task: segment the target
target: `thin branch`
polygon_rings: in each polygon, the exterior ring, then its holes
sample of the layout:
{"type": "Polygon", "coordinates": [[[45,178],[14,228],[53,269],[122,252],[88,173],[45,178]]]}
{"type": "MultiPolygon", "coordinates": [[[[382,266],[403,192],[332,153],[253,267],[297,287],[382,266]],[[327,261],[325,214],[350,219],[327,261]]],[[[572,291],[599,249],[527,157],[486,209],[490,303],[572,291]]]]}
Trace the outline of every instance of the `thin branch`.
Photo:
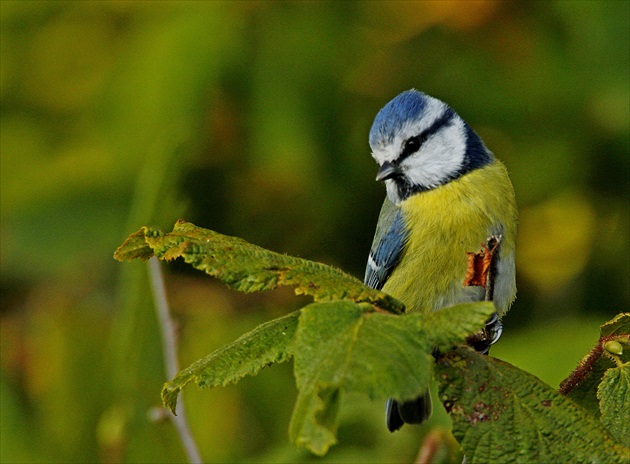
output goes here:
{"type": "MultiPolygon", "coordinates": [[[[179,369],[177,357],[177,345],[175,327],[170,315],[170,311],[168,303],[160,264],[157,258],[154,257],[149,260],[149,272],[155,307],[161,332],[163,350],[166,374],[169,379],[174,377],[178,373],[179,369]]],[[[189,461],[192,464],[203,463],[197,446],[192,435],[186,416],[183,400],[183,398],[180,398],[177,405],[177,415],[171,416],[189,461]]]]}

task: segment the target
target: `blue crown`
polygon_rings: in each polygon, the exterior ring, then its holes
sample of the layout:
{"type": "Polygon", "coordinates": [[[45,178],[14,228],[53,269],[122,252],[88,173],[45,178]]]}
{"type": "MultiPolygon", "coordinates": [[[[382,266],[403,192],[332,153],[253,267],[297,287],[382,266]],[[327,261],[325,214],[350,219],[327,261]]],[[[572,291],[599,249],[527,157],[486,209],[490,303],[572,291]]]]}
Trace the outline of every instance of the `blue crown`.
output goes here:
{"type": "Polygon", "coordinates": [[[420,118],[425,108],[427,100],[427,95],[414,89],[401,93],[383,107],[376,116],[369,135],[369,143],[373,146],[383,142],[391,143],[397,133],[407,121],[420,118]]]}

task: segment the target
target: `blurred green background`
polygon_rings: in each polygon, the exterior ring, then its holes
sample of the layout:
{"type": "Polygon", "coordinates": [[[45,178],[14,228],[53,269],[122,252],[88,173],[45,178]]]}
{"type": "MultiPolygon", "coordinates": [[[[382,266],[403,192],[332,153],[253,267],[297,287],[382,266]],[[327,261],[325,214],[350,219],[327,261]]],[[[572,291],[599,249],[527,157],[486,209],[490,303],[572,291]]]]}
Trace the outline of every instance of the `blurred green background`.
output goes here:
{"type": "MultiPolygon", "coordinates": [[[[111,255],[127,236],[144,225],[170,229],[178,218],[279,251],[336,265],[361,278],[384,191],[374,180],[376,170],[366,139],[375,112],[401,91],[415,87],[447,102],[476,129],[510,171],[520,207],[518,266],[519,298],[505,319],[505,333],[492,353],[557,386],[597,339],[599,325],[630,306],[629,111],[630,2],[624,1],[483,1],[453,2],[53,2],[1,1],[1,106],[1,457],[2,462],[176,462],[185,458],[171,422],[160,418],[160,389],[165,378],[158,332],[144,263],[116,263],[111,255]]],[[[235,386],[203,391],[193,387],[184,393],[193,432],[206,462],[294,462],[319,460],[288,443],[287,430],[295,393],[290,363],[274,367],[235,386]]],[[[179,327],[182,368],[263,322],[304,304],[287,290],[245,297],[178,263],[165,268],[170,302],[179,327]]],[[[382,404],[349,395],[341,413],[339,441],[323,462],[413,462],[426,427],[407,427],[392,436],[385,430],[382,404]]]]}

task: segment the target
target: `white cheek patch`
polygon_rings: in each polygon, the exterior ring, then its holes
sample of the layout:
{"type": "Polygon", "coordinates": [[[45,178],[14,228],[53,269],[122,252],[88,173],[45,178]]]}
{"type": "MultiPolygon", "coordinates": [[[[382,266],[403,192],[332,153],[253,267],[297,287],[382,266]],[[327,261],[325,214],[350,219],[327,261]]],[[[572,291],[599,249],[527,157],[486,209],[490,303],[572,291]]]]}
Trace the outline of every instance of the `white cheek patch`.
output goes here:
{"type": "Polygon", "coordinates": [[[386,190],[387,196],[391,202],[397,205],[402,201],[399,194],[398,188],[395,181],[391,179],[385,180],[386,190]]]}
{"type": "Polygon", "coordinates": [[[464,165],[466,149],[466,134],[463,119],[454,116],[449,125],[439,130],[425,142],[419,151],[403,161],[402,165],[405,175],[413,184],[428,188],[432,188],[439,185],[456,176],[464,165]]]}

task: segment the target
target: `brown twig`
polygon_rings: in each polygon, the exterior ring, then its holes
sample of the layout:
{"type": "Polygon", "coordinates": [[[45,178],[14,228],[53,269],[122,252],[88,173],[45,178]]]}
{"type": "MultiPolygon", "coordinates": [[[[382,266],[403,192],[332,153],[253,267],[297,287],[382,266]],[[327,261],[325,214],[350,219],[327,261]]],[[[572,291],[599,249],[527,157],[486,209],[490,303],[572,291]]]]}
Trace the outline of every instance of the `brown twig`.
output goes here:
{"type": "Polygon", "coordinates": [[[562,381],[559,388],[559,393],[566,396],[570,394],[579,384],[585,380],[592,371],[596,363],[606,352],[605,347],[606,343],[612,340],[622,340],[628,344],[630,341],[630,337],[622,335],[615,334],[600,338],[596,346],[590,351],[588,355],[581,360],[578,365],[565,380],[562,381]]]}

